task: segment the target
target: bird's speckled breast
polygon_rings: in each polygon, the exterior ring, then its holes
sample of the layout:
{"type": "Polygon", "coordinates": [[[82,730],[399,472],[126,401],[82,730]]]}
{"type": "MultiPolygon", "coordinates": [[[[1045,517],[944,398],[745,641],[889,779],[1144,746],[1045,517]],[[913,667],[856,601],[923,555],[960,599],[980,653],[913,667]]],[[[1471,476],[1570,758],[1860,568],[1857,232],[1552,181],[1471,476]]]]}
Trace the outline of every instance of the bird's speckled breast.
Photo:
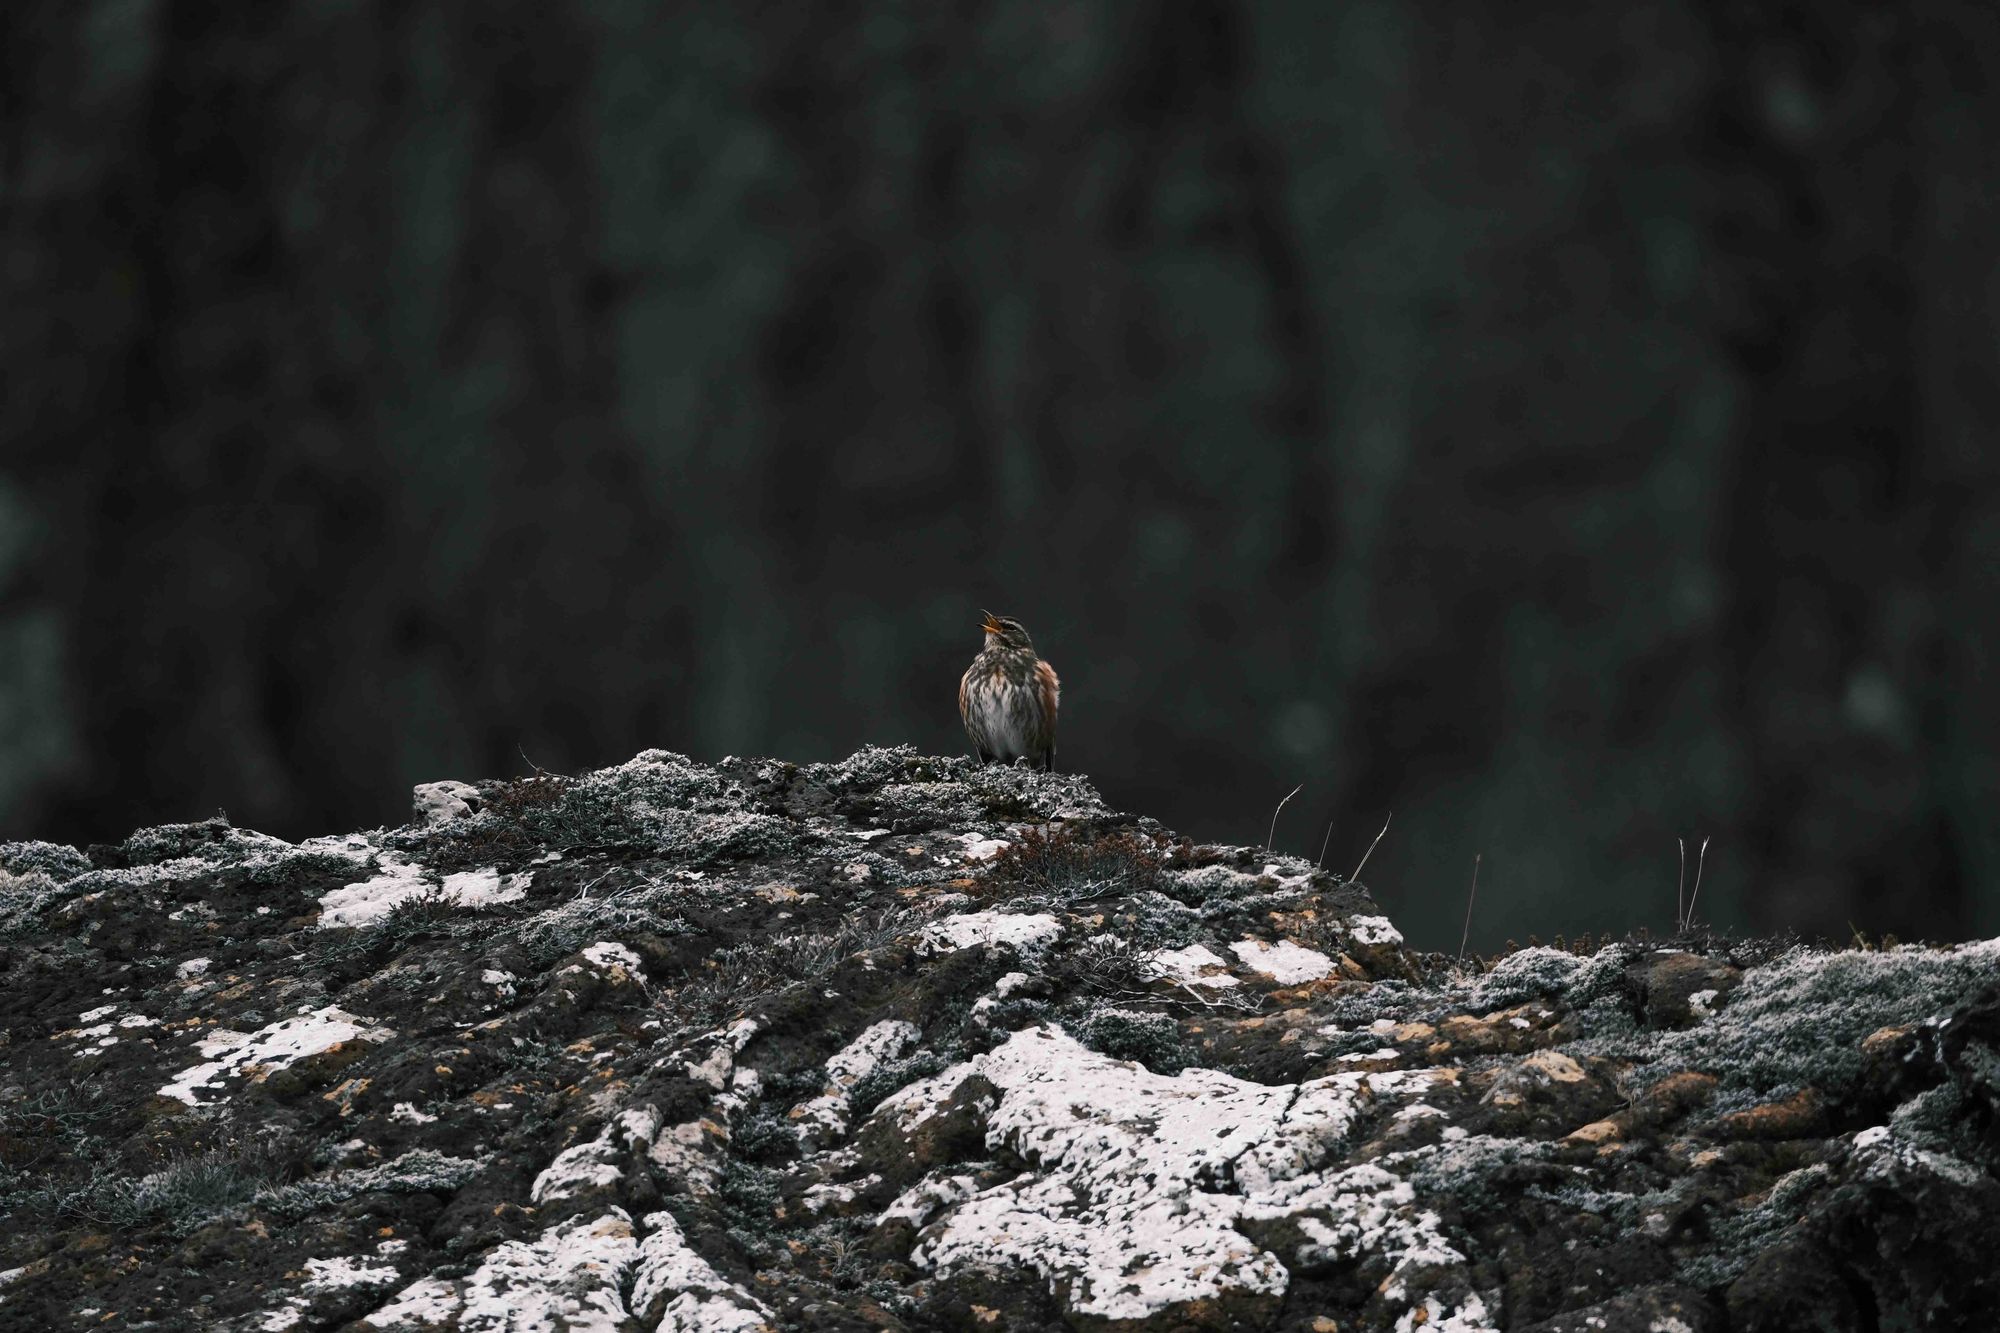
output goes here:
{"type": "Polygon", "coordinates": [[[1039,754],[1052,743],[1059,688],[1054,671],[1032,653],[997,649],[981,651],[963,677],[960,692],[961,714],[968,732],[978,746],[1004,760],[1039,754]]]}

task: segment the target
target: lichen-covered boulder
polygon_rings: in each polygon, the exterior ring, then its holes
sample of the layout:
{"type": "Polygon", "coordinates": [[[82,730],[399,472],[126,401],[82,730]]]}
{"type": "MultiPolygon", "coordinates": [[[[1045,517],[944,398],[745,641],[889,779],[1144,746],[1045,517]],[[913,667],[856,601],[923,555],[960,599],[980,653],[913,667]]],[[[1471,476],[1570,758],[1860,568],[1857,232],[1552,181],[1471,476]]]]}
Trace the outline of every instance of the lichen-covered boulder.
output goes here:
{"type": "Polygon", "coordinates": [[[1714,940],[1530,949],[1467,962],[1413,952],[1361,886],[1261,849],[1199,845],[1107,808],[1085,779],[920,755],[905,746],[812,765],[647,752],[594,774],[425,785],[411,825],[288,843],[214,819],[148,829],[87,854],[43,843],[0,844],[0,1328],[279,1330],[1250,1329],[1368,1333],[1502,1330],[1983,1327],[2000,1321],[1986,1241],[2000,1230],[2000,943],[1835,951],[1714,940]]]}

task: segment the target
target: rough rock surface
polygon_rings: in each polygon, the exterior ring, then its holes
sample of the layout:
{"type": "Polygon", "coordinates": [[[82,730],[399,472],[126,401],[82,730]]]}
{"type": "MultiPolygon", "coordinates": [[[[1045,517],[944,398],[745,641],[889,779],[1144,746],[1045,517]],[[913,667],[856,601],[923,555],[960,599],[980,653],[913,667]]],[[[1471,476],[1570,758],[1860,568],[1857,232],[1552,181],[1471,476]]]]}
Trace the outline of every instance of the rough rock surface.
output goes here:
{"type": "Polygon", "coordinates": [[[1632,1330],[1920,1329],[1988,1326],[2000,1313],[1991,1239],[2000,1233],[2000,942],[1837,952],[1709,939],[1524,950],[1477,965],[1412,955],[1361,886],[1252,849],[1194,846],[1106,808],[1083,779],[872,749],[834,766],[731,759],[711,768],[658,750],[585,777],[426,786],[409,827],[289,844],[217,821],[142,830],[118,846],[0,845],[0,1328],[611,1330],[899,1329],[1632,1330]]]}

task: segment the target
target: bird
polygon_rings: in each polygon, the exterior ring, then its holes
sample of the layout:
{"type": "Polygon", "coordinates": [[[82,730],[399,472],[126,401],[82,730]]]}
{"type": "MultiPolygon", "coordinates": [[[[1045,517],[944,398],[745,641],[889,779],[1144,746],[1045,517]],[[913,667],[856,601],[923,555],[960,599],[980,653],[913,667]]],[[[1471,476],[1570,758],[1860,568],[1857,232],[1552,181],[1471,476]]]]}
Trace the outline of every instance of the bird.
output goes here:
{"type": "Polygon", "coordinates": [[[1016,620],[983,612],[984,645],[960,680],[959,701],[961,720],[983,763],[1027,758],[1035,768],[1053,772],[1060,681],[1052,666],[1038,657],[1025,627],[1016,620]]]}

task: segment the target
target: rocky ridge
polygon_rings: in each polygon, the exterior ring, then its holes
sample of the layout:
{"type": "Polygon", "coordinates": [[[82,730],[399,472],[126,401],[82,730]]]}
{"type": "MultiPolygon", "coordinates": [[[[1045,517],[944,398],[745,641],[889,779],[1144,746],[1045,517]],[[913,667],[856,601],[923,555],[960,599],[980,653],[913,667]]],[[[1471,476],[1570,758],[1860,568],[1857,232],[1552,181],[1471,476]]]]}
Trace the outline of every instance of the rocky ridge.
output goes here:
{"type": "Polygon", "coordinates": [[[1260,849],[1193,845],[1107,807],[1084,779],[876,749],[829,766],[732,759],[710,767],[658,750],[590,775],[419,787],[411,826],[290,844],[216,820],[141,830],[116,847],[0,846],[0,1328],[610,1330],[898,1329],[1701,1330],[1957,1328],[2000,1315],[1990,1242],[2000,1231],[2000,943],[1837,951],[1706,938],[1523,950],[1475,965],[1413,954],[1361,885],[1260,849]]]}

